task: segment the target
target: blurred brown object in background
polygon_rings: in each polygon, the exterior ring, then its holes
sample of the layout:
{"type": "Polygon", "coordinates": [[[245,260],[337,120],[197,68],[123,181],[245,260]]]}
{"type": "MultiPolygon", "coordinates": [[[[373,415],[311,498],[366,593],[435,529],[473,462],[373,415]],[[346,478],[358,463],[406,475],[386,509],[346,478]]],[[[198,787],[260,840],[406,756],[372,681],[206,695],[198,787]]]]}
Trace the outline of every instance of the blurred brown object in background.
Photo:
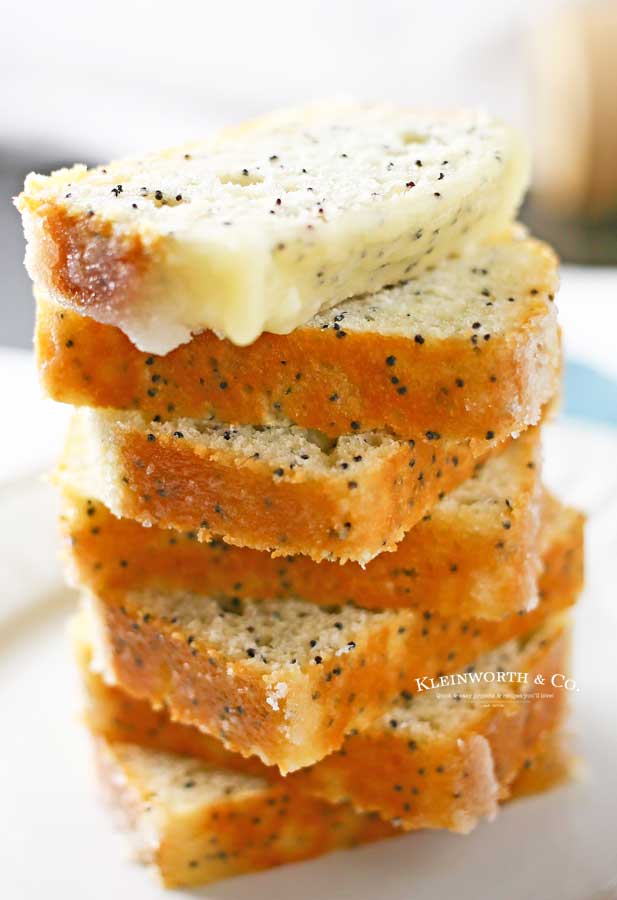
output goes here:
{"type": "Polygon", "coordinates": [[[534,181],[526,216],[540,235],[553,241],[564,258],[579,262],[617,263],[617,0],[597,2],[561,6],[534,28],[531,35],[533,97],[534,181]]]}

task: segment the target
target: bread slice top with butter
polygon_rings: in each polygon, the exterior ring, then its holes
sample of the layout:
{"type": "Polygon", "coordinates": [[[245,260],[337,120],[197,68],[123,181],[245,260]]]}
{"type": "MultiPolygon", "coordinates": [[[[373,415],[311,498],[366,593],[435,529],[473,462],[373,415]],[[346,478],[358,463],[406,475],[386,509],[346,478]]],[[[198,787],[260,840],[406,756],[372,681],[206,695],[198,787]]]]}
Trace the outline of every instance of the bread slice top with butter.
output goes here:
{"type": "Polygon", "coordinates": [[[206,328],[243,346],[265,331],[286,333],[344,299],[402,281],[450,253],[502,233],[515,216],[528,180],[528,154],[517,133],[485,114],[471,111],[424,112],[384,105],[371,106],[330,104],[283,112],[182,147],[89,170],[80,165],[45,176],[30,174],[18,201],[28,242],[26,263],[33,280],[56,299],[121,328],[142,351],[164,354],[206,328]]]}

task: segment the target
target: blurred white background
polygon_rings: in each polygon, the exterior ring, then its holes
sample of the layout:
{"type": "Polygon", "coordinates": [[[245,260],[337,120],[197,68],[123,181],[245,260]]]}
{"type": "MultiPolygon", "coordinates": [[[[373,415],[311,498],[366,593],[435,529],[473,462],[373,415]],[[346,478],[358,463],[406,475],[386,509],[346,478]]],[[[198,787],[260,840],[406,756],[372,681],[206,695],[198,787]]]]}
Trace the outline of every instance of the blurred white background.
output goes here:
{"type": "Polygon", "coordinates": [[[212,126],[274,107],[346,92],[367,99],[389,98],[408,103],[487,105],[518,121],[524,120],[528,85],[525,80],[524,37],[529,21],[556,6],[549,0],[496,0],[443,0],[438,4],[405,0],[322,0],[213,3],[207,0],[79,2],[75,0],[56,0],[52,3],[12,3],[4,8],[0,45],[3,93],[0,117],[11,139],[50,142],[72,155],[104,156],[138,150],[200,134],[212,126]]]}
{"type": "MultiPolygon", "coordinates": [[[[558,105],[573,112],[567,127],[559,125],[559,153],[549,155],[548,173],[556,171],[558,162],[569,177],[585,169],[580,162],[586,147],[581,111],[587,70],[576,45],[581,27],[572,22],[565,39],[559,32],[566,11],[590,5],[572,0],[442,0],[438,3],[403,0],[273,0],[222,2],[203,0],[79,0],[4,2],[0,41],[0,345],[29,346],[32,330],[31,290],[22,266],[23,242],[16,214],[8,200],[19,191],[25,174],[32,169],[45,172],[74,161],[94,163],[204,135],[214,127],[280,106],[339,96],[371,100],[386,99],[412,105],[481,105],[525,129],[532,138],[539,135],[538,99],[537,61],[548,61],[549,81],[557,81],[558,105]]],[[[554,84],[542,109],[554,107],[554,84]]],[[[549,137],[557,133],[552,121],[546,129],[549,137]]],[[[565,196],[574,196],[571,183],[565,196]]]]}

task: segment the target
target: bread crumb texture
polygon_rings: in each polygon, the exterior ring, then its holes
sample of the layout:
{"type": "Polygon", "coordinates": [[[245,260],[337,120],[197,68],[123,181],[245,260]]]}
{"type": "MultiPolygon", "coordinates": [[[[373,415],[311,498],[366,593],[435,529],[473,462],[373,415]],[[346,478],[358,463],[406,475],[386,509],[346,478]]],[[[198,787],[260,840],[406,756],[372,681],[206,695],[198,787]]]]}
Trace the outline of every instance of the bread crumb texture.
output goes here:
{"type": "Polygon", "coordinates": [[[252,754],[286,772],[309,765],[342,746],[346,734],[367,728],[397,694],[412,697],[417,688],[416,678],[453,672],[473,662],[477,656],[529,632],[574,603],[582,581],[581,522],[574,516],[570,521],[571,537],[557,536],[546,554],[547,565],[537,609],[497,621],[443,617],[426,610],[363,610],[352,605],[322,606],[296,599],[253,601],[236,596],[213,598],[187,592],[111,591],[102,596],[89,595],[85,606],[99,645],[96,658],[109,681],[158,707],[167,707],[173,719],[202,729],[222,741],[227,748],[247,756],[252,754]]]}
{"type": "Polygon", "coordinates": [[[148,588],[164,591],[181,589],[209,595],[259,599],[299,598],[322,605],[349,604],[371,609],[404,608],[434,612],[446,617],[495,619],[532,609],[557,573],[570,568],[575,584],[582,578],[582,515],[562,506],[542,489],[539,476],[540,459],[538,434],[530,431],[514,442],[503,454],[488,461],[473,478],[438,503],[403,539],[394,553],[379,555],[363,568],[357,563],[314,562],[305,556],[272,557],[265,552],[235,547],[219,539],[200,543],[194,531],[176,532],[154,526],[146,529],[133,520],[116,518],[102,503],[67,491],[63,497],[61,520],[65,552],[71,582],[103,594],[108,591],[148,588]]]}
{"type": "Polygon", "coordinates": [[[428,430],[484,443],[492,437],[500,439],[537,421],[542,407],[555,393],[559,379],[560,351],[554,297],[557,286],[557,263],[553,252],[538,241],[515,239],[484,247],[467,257],[448,258],[402,285],[340,304],[287,335],[265,334],[249,347],[239,348],[207,331],[163,357],[140,352],[117,327],[102,324],[54,302],[39,291],[36,340],[38,364],[44,389],[55,399],[73,404],[139,411],[165,419],[184,416],[254,425],[290,424],[320,431],[332,437],[352,432],[351,422],[361,422],[363,430],[381,429],[406,439],[428,430]]]}
{"type": "Polygon", "coordinates": [[[331,440],[318,432],[280,426],[257,428],[181,419],[173,422],[144,421],[138,413],[101,412],[83,409],[75,414],[58,476],[59,482],[85,496],[103,501],[114,514],[147,524],[194,532],[200,541],[221,537],[226,543],[270,552],[277,556],[303,554],[317,561],[324,559],[352,560],[364,564],[383,551],[393,551],[403,535],[451,490],[463,482],[489,454],[505,449],[505,445],[483,447],[479,458],[467,441],[449,441],[432,430],[403,442],[383,432],[362,432],[360,422],[357,433],[331,440]]]}

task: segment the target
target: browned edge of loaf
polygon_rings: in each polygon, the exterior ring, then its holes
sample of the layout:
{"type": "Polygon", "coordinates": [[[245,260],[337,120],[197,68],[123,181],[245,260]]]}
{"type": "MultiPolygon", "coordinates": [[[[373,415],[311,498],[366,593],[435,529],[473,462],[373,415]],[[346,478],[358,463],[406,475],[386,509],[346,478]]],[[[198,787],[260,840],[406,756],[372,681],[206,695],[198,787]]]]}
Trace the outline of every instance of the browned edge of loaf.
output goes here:
{"type": "Polygon", "coordinates": [[[64,492],[61,524],[71,579],[99,593],[109,590],[151,588],[163,591],[181,589],[209,595],[223,595],[254,599],[282,599],[295,596],[322,605],[353,603],[359,607],[371,609],[400,608],[427,609],[445,616],[499,618],[525,609],[534,598],[536,577],[542,564],[540,543],[544,548],[544,524],[538,529],[535,503],[512,510],[503,505],[493,528],[453,536],[446,520],[434,526],[432,517],[422,521],[407,533],[393,554],[380,554],[363,568],[358,563],[315,562],[306,556],[272,557],[265,552],[229,545],[220,540],[197,542],[194,532],[175,532],[157,527],[145,528],[131,519],[118,519],[101,503],[64,492]]]}
{"type": "Polygon", "coordinates": [[[154,239],[146,246],[139,234],[119,234],[112,224],[92,212],[70,213],[60,205],[22,194],[19,199],[19,210],[28,217],[28,227],[34,230],[36,247],[29,250],[37,255],[32,261],[39,284],[51,294],[78,310],[104,317],[109,315],[109,311],[130,308],[138,297],[147,272],[161,252],[159,239],[154,239]]]}
{"type": "MultiPolygon", "coordinates": [[[[160,833],[158,847],[143,861],[155,863],[167,888],[211,883],[216,880],[322,855],[333,850],[352,847],[401,834],[401,829],[383,820],[375,813],[356,813],[349,804],[332,805],[306,794],[287,780],[276,785],[271,781],[257,797],[237,797],[211,805],[185,824],[181,832],[174,826],[160,833]]],[[[561,732],[555,731],[544,735],[531,755],[526,757],[521,770],[511,785],[510,799],[550,790],[568,779],[572,773],[572,756],[565,752],[561,732]]],[[[132,783],[123,791],[121,783],[126,774],[116,759],[116,738],[96,739],[98,768],[106,795],[121,809],[129,826],[136,824],[135,801],[129,796],[134,791],[141,795],[142,802],[147,802],[148,786],[132,783]]]]}

